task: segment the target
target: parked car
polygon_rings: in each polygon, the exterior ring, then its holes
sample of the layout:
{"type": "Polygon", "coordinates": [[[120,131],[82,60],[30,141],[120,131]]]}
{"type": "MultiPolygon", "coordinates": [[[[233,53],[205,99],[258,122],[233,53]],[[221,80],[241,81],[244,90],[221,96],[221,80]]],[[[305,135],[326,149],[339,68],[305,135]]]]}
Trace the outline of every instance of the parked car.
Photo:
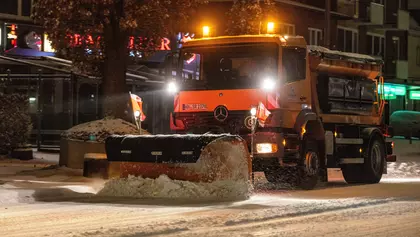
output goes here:
{"type": "Polygon", "coordinates": [[[408,139],[411,137],[415,137],[420,138],[420,112],[416,111],[412,111],[400,110],[402,111],[397,111],[393,113],[390,117],[390,125],[393,129],[393,131],[392,135],[395,136],[403,136],[408,139]]]}

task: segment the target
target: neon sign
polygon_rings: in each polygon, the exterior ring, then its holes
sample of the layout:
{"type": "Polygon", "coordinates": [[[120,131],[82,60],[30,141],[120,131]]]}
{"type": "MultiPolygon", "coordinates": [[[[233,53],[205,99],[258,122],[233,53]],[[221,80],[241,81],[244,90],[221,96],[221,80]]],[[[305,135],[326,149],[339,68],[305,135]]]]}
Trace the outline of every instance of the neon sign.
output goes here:
{"type": "Polygon", "coordinates": [[[410,91],[410,99],[413,100],[420,100],[420,91],[410,91]]]}
{"type": "MultiPolygon", "coordinates": [[[[405,96],[406,94],[406,90],[405,86],[398,85],[392,84],[387,84],[387,82],[384,86],[384,94],[399,96],[405,96]]],[[[378,93],[381,94],[382,92],[382,88],[380,85],[378,88],[378,93]]]]}
{"type": "MultiPolygon", "coordinates": [[[[131,50],[139,50],[149,48],[154,48],[158,50],[171,50],[170,43],[172,42],[167,38],[162,38],[161,42],[159,45],[155,46],[153,41],[151,39],[144,37],[136,37],[132,36],[130,37],[129,38],[128,45],[127,47],[131,50]]],[[[71,35],[67,36],[70,38],[70,46],[73,47],[77,47],[85,45],[87,46],[92,45],[99,46],[99,44],[101,40],[101,36],[94,37],[90,35],[86,36],[82,36],[78,34],[74,34],[73,36],[71,35]]]]}
{"type": "MultiPolygon", "coordinates": [[[[171,50],[171,40],[166,37],[162,38],[160,44],[155,45],[152,39],[145,37],[140,37],[130,36],[128,43],[128,49],[133,50],[144,50],[147,48],[155,48],[156,50],[160,50],[164,51],[167,50],[171,50]]],[[[67,35],[70,40],[70,47],[79,47],[83,45],[89,46],[90,45],[94,45],[98,47],[101,39],[101,36],[94,37],[90,35],[84,36],[79,35],[81,34],[76,34],[72,35],[67,35]]],[[[179,33],[177,38],[179,46],[177,47],[182,47],[182,44],[194,38],[195,34],[183,33],[179,33]]]]}

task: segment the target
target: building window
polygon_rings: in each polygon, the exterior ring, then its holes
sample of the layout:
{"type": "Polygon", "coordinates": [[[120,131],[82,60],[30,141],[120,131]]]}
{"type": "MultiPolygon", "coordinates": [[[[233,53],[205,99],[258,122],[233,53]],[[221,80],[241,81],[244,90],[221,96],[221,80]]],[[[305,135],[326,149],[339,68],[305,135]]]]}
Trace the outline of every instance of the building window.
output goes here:
{"type": "Polygon", "coordinates": [[[385,53],[385,37],[381,35],[376,35],[369,33],[367,35],[367,53],[374,56],[380,56],[384,57],[385,53]]]}
{"type": "Polygon", "coordinates": [[[22,16],[30,16],[31,14],[32,0],[22,0],[22,16]]]}
{"type": "Polygon", "coordinates": [[[323,36],[323,31],[320,29],[312,28],[308,28],[309,30],[309,44],[312,45],[320,45],[322,44],[323,36]]]}
{"type": "Polygon", "coordinates": [[[396,60],[399,60],[400,58],[400,42],[399,37],[392,37],[393,47],[393,51],[395,52],[396,60]]]}
{"type": "Polygon", "coordinates": [[[295,25],[292,24],[282,23],[280,24],[279,25],[279,31],[280,31],[279,33],[283,35],[295,35],[295,25]]]}
{"type": "Polygon", "coordinates": [[[1,13],[17,15],[18,13],[18,0],[1,0],[0,14],[1,13]]]}
{"type": "Polygon", "coordinates": [[[348,28],[339,27],[338,29],[337,40],[337,49],[341,51],[358,53],[358,34],[357,30],[348,28]]]}
{"type": "Polygon", "coordinates": [[[416,63],[419,67],[420,65],[420,46],[417,46],[416,57],[416,63]]]}

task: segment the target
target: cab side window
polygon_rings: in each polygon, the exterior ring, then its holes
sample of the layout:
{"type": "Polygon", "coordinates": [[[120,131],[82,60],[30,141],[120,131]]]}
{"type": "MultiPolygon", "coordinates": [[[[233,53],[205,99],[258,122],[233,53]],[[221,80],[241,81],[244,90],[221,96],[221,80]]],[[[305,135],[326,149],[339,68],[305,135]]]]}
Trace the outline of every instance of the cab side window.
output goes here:
{"type": "Polygon", "coordinates": [[[283,69],[283,77],[286,83],[295,82],[295,81],[304,80],[306,77],[306,50],[305,48],[293,47],[285,47],[282,49],[283,55],[282,53],[283,69]]]}

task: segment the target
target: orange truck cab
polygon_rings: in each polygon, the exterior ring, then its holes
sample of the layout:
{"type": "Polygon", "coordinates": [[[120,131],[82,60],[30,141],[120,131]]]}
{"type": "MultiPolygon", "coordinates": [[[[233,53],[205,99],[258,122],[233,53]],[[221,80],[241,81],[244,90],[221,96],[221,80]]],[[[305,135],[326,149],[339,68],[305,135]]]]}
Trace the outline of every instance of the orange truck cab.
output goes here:
{"type": "Polygon", "coordinates": [[[326,181],[327,168],[341,168],[345,179],[350,183],[377,183],[386,171],[386,163],[395,161],[396,157],[393,153],[393,144],[387,137],[387,128],[383,123],[384,100],[378,93],[378,88],[383,85],[381,74],[382,62],[369,56],[343,53],[319,47],[307,46],[304,38],[299,36],[263,35],[246,35],[197,39],[185,42],[177,55],[171,55],[168,59],[169,64],[167,74],[172,75],[166,89],[174,96],[174,110],[170,118],[170,127],[174,132],[199,134],[210,133],[223,133],[238,134],[246,140],[253,157],[252,163],[253,171],[263,171],[268,181],[275,183],[285,181],[296,184],[308,189],[314,188],[319,177],[326,181]],[[267,120],[253,128],[252,108],[262,107],[270,112],[267,120]],[[290,173],[297,176],[291,178],[290,173]]]}
{"type": "Polygon", "coordinates": [[[171,116],[171,129],[180,133],[204,133],[209,132],[243,134],[249,134],[251,129],[251,119],[250,108],[255,107],[261,102],[270,110],[278,108],[279,91],[275,89],[280,82],[282,69],[278,65],[282,65],[281,46],[295,57],[305,57],[306,53],[305,42],[303,38],[296,38],[285,45],[279,36],[242,36],[240,37],[220,37],[208,39],[191,40],[185,43],[179,53],[180,60],[175,60],[172,72],[176,79],[170,82],[168,89],[174,91],[174,110],[171,116]],[[300,50],[294,50],[295,46],[301,47],[300,50]]]}

